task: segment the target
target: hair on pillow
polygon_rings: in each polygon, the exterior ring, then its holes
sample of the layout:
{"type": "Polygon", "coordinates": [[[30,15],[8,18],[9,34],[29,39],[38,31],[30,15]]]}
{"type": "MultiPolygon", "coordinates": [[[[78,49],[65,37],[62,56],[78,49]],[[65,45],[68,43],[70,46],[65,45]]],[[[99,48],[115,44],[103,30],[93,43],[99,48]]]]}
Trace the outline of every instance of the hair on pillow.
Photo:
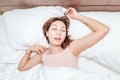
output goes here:
{"type": "Polygon", "coordinates": [[[3,14],[5,22],[6,29],[8,38],[8,41],[11,47],[17,50],[22,50],[26,49],[33,44],[37,44],[39,43],[44,45],[48,45],[47,44],[46,40],[43,34],[42,27],[45,22],[50,18],[53,17],[57,17],[62,16],[65,14],[61,11],[65,8],[58,6],[53,6],[55,7],[51,6],[47,7],[46,6],[42,6],[40,7],[36,7],[28,9],[17,9],[10,11],[7,12],[3,14]]]}

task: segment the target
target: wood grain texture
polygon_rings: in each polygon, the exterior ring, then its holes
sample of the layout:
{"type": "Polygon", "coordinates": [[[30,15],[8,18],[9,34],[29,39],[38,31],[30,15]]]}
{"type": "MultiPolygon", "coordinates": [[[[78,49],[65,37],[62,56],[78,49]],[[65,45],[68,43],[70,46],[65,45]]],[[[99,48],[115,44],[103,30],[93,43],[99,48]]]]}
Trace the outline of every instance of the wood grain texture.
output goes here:
{"type": "Polygon", "coordinates": [[[120,0],[102,0],[104,1],[100,0],[0,0],[0,8],[2,11],[6,11],[14,9],[23,8],[29,8],[37,6],[62,6],[67,8],[71,6],[71,7],[75,7],[78,11],[120,11],[120,0]]]}

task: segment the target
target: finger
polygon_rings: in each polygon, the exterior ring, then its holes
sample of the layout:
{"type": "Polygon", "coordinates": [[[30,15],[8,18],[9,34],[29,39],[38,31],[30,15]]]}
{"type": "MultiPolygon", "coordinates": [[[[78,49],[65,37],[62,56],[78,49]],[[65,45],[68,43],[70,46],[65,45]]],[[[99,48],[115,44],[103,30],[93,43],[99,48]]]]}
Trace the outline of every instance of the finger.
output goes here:
{"type": "Polygon", "coordinates": [[[46,51],[43,49],[37,49],[39,50],[39,54],[42,54],[46,51]]]}
{"type": "Polygon", "coordinates": [[[42,49],[41,47],[39,48],[43,51],[46,51],[48,49],[46,47],[42,46],[42,49]]]}
{"type": "Polygon", "coordinates": [[[46,50],[46,48],[42,48],[41,51],[42,55],[46,50]]]}
{"type": "Polygon", "coordinates": [[[39,49],[39,54],[42,54],[43,52],[42,48],[40,51],[39,49]]]}
{"type": "Polygon", "coordinates": [[[38,50],[35,51],[39,54],[40,54],[42,53],[38,50]]]}
{"type": "Polygon", "coordinates": [[[64,15],[67,15],[69,10],[69,7],[64,13],[64,15]]]}
{"type": "Polygon", "coordinates": [[[68,14],[71,14],[72,13],[72,9],[69,9],[68,14]]]}
{"type": "Polygon", "coordinates": [[[38,48],[37,51],[39,51],[40,54],[44,52],[44,49],[42,48],[38,48]]]}
{"type": "Polygon", "coordinates": [[[73,12],[70,8],[69,10],[64,13],[69,16],[73,13],[73,12]]]}
{"type": "Polygon", "coordinates": [[[49,49],[45,47],[44,49],[43,47],[44,51],[47,51],[49,49]]]}

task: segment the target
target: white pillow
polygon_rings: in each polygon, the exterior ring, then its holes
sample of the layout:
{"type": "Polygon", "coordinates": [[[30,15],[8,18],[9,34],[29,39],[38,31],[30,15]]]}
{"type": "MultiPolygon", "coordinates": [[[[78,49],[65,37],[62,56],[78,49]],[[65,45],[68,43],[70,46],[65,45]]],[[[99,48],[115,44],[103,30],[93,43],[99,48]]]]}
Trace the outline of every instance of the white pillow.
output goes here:
{"type": "Polygon", "coordinates": [[[7,43],[7,38],[5,28],[4,23],[5,25],[4,21],[3,16],[0,16],[0,45],[6,45],[7,43]]]}
{"type": "MultiPolygon", "coordinates": [[[[84,14],[85,15],[93,18],[103,23],[104,23],[110,27],[110,31],[109,31],[108,35],[95,45],[92,47],[83,52],[80,56],[83,56],[93,60],[102,65],[118,73],[120,73],[120,59],[119,61],[120,55],[120,41],[119,43],[120,39],[119,35],[120,33],[120,26],[119,28],[120,24],[119,22],[120,20],[120,12],[80,12],[80,14],[84,14]]],[[[77,33],[79,34],[82,32],[77,33]]]]}
{"type": "Polygon", "coordinates": [[[3,16],[4,16],[6,26],[7,36],[8,34],[9,43],[11,47],[17,50],[23,50],[27,48],[33,44],[35,44],[39,43],[44,45],[48,45],[47,44],[45,37],[43,35],[42,27],[43,25],[49,18],[57,16],[62,16],[64,15],[62,11],[65,8],[58,6],[55,7],[51,6],[48,7],[44,6],[40,6],[42,7],[38,7],[27,9],[18,9],[11,11],[6,12],[3,16]]]}

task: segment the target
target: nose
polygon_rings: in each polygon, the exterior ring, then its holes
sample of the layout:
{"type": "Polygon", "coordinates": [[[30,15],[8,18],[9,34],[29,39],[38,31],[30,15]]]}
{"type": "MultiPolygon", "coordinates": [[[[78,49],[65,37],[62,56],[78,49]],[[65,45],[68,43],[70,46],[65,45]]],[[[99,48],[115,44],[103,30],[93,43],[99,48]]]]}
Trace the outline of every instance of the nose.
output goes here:
{"type": "Polygon", "coordinates": [[[57,31],[57,35],[61,36],[61,32],[59,31],[57,31]]]}

